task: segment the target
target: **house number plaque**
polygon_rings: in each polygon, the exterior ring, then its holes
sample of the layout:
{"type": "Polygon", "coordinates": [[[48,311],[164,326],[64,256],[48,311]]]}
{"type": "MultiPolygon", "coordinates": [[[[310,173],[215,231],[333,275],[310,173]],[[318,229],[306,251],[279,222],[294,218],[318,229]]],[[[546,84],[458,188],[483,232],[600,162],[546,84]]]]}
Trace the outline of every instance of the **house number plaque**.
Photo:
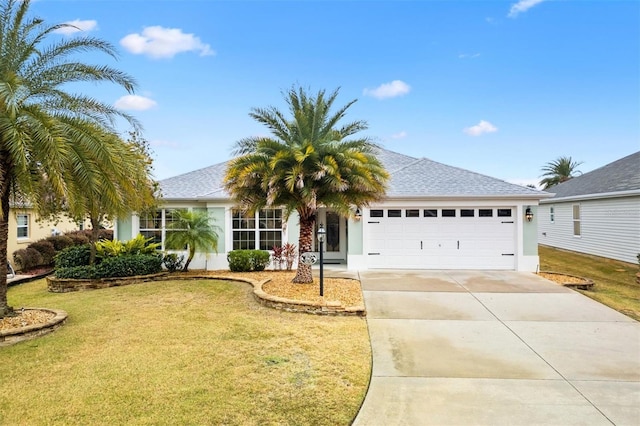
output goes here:
{"type": "Polygon", "coordinates": [[[316,263],[318,259],[316,254],[311,252],[305,252],[300,255],[300,260],[303,264],[308,265],[312,265],[316,263]]]}

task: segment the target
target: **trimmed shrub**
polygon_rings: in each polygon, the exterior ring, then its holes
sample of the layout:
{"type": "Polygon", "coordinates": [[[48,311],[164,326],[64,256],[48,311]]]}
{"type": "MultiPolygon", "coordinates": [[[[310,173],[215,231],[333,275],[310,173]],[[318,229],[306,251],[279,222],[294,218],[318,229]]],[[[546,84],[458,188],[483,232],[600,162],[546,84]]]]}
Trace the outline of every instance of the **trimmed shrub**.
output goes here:
{"type": "Polygon", "coordinates": [[[56,269],[55,274],[57,278],[88,279],[95,279],[125,277],[140,275],[145,275],[157,273],[162,271],[162,257],[159,255],[149,255],[142,254],[136,255],[113,257],[104,259],[101,263],[95,266],[91,265],[66,267],[56,269]]]}
{"type": "Polygon", "coordinates": [[[159,254],[139,254],[135,255],[129,255],[105,258],[102,262],[95,267],[95,278],[100,278],[123,277],[158,273],[162,271],[162,256],[159,254]]]}
{"type": "Polygon", "coordinates": [[[18,250],[13,253],[14,261],[17,270],[25,271],[36,267],[42,264],[43,259],[39,251],[30,247],[26,247],[28,248],[18,250]]]}
{"type": "Polygon", "coordinates": [[[88,237],[79,231],[75,232],[73,232],[65,234],[65,236],[71,239],[74,246],[77,246],[89,244],[90,241],[88,237]]]}
{"type": "Polygon", "coordinates": [[[251,258],[249,254],[250,250],[233,250],[228,253],[227,258],[229,265],[229,269],[233,272],[247,272],[251,271],[251,258]]]}
{"type": "Polygon", "coordinates": [[[270,262],[270,254],[268,251],[258,250],[252,250],[252,269],[255,271],[263,271],[270,262]]]}
{"type": "Polygon", "coordinates": [[[42,262],[38,265],[48,266],[53,265],[56,254],[56,250],[52,243],[48,241],[44,240],[40,240],[29,244],[28,248],[36,249],[42,256],[42,262]]]}
{"type": "Polygon", "coordinates": [[[163,263],[169,272],[174,272],[182,268],[184,259],[184,255],[179,256],[175,253],[170,253],[165,255],[163,259],[163,263]]]}
{"type": "Polygon", "coordinates": [[[58,253],[55,257],[55,262],[56,276],[58,269],[82,266],[88,266],[90,259],[90,246],[86,244],[82,245],[72,246],[65,249],[58,253]]]}
{"type": "Polygon", "coordinates": [[[95,266],[87,265],[81,266],[68,267],[56,269],[55,274],[56,278],[73,279],[94,279],[96,276],[95,266]]]}
{"type": "Polygon", "coordinates": [[[45,240],[51,243],[56,251],[58,252],[64,249],[73,245],[73,240],[65,235],[59,235],[57,236],[51,236],[46,238],[45,240]]]}
{"type": "Polygon", "coordinates": [[[234,272],[239,272],[262,271],[269,263],[270,259],[270,255],[268,251],[256,250],[233,250],[228,253],[227,258],[230,270],[234,272]]]}

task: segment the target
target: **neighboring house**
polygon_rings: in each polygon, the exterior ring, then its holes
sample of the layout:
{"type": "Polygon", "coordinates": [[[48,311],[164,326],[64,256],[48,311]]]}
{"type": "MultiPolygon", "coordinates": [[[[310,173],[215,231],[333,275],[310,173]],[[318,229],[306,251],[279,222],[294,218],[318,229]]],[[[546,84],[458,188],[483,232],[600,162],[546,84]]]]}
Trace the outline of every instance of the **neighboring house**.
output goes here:
{"type": "Polygon", "coordinates": [[[546,191],[556,194],[552,198],[541,201],[539,212],[540,243],[546,245],[589,254],[635,263],[640,252],[640,151],[550,188],[546,191]]]}
{"type": "MultiPolygon", "coordinates": [[[[390,174],[390,183],[385,200],[362,209],[355,218],[346,219],[327,209],[319,209],[316,222],[324,224],[327,233],[325,257],[327,263],[345,263],[349,269],[389,268],[444,269],[493,269],[535,271],[538,266],[536,208],[540,200],[549,194],[423,158],[416,158],[381,149],[378,156],[390,174]],[[528,208],[534,213],[533,221],[525,220],[525,213],[528,208]]],[[[153,214],[117,222],[114,237],[125,241],[140,233],[163,244],[173,211],[185,208],[207,210],[220,230],[218,253],[198,254],[192,264],[195,269],[223,269],[228,267],[226,253],[233,249],[268,249],[287,242],[297,244],[299,235],[298,218],[295,214],[285,222],[280,209],[266,209],[250,217],[237,210],[222,185],[227,164],[223,163],[160,181],[164,207],[153,214]]]]}
{"type": "Polygon", "coordinates": [[[13,253],[18,250],[25,248],[31,243],[55,234],[84,229],[85,224],[79,223],[66,218],[61,218],[58,222],[40,221],[37,213],[32,207],[18,206],[11,206],[8,227],[9,230],[7,251],[8,259],[13,262],[13,253]]]}

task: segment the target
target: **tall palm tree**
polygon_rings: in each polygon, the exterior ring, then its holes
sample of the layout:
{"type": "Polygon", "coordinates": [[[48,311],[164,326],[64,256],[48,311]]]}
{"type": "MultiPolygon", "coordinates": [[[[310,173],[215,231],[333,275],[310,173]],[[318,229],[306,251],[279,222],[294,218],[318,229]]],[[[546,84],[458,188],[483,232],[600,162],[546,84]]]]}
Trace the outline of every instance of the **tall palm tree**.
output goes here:
{"type": "MultiPolygon", "coordinates": [[[[3,0],[0,4],[0,317],[13,312],[7,303],[6,269],[8,226],[11,193],[21,193],[40,211],[51,199],[64,199],[69,206],[86,206],[86,193],[94,190],[106,180],[103,172],[112,168],[120,161],[112,145],[104,143],[104,134],[114,132],[113,126],[117,119],[125,118],[137,129],[138,124],[134,118],[96,99],[68,91],[75,82],[111,82],[132,93],[135,87],[135,81],[126,74],[108,66],[89,64],[72,59],[74,55],[96,52],[116,57],[115,47],[104,41],[92,37],[51,38],[55,30],[71,26],[66,24],[46,25],[42,19],[28,17],[30,0],[3,0]]],[[[111,185],[103,185],[104,196],[114,202],[121,201],[117,188],[111,185]]]]}
{"type": "Polygon", "coordinates": [[[168,225],[165,244],[165,248],[169,249],[180,250],[186,246],[188,249],[188,257],[183,267],[183,271],[186,272],[196,252],[208,252],[211,248],[217,253],[218,238],[217,227],[211,225],[211,219],[206,211],[195,210],[191,211],[178,209],[173,212],[172,222],[168,225]]]}
{"type": "MultiPolygon", "coordinates": [[[[294,211],[298,213],[300,224],[299,249],[300,253],[311,251],[316,214],[320,207],[330,208],[344,217],[350,216],[354,206],[361,207],[384,197],[388,175],[375,155],[376,146],[367,138],[347,139],[355,134],[366,129],[368,125],[363,121],[355,121],[337,127],[339,121],[345,117],[347,109],[356,101],[351,101],[333,113],[331,109],[338,94],[338,89],[327,96],[323,89],[311,97],[301,88],[292,87],[284,96],[289,108],[290,118],[274,107],[252,109],[250,116],[270,129],[272,137],[250,137],[237,142],[235,152],[238,157],[230,161],[225,177],[226,187],[238,205],[250,214],[267,207],[282,207],[286,218],[294,211]]],[[[300,263],[293,281],[297,283],[312,283],[311,266],[300,263]]]]}
{"type": "Polygon", "coordinates": [[[582,162],[573,161],[571,157],[563,157],[558,158],[555,160],[548,163],[542,168],[543,174],[540,183],[543,189],[547,189],[558,184],[566,181],[582,173],[576,169],[582,162]]]}

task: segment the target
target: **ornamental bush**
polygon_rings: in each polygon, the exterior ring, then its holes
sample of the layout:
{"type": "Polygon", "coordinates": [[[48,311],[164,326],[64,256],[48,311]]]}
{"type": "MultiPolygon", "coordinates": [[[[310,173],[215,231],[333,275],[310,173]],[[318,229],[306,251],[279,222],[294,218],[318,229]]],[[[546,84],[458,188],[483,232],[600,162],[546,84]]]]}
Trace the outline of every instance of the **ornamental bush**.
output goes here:
{"type": "Polygon", "coordinates": [[[270,255],[268,251],[260,250],[233,250],[228,253],[227,258],[230,270],[236,272],[263,271],[270,261],[270,255]]]}
{"type": "Polygon", "coordinates": [[[162,271],[162,258],[161,254],[137,254],[135,255],[129,255],[105,258],[102,262],[95,267],[95,278],[103,278],[122,277],[153,274],[158,273],[162,271]]]}
{"type": "Polygon", "coordinates": [[[56,277],[58,274],[58,269],[83,266],[88,266],[90,261],[90,246],[85,244],[86,245],[80,245],[68,247],[60,252],[55,257],[55,261],[56,277]]]}
{"type": "Polygon", "coordinates": [[[163,263],[169,272],[174,272],[182,268],[184,259],[184,255],[179,256],[175,253],[168,253],[163,259],[163,263]]]}
{"type": "Polygon", "coordinates": [[[44,240],[40,240],[30,244],[29,247],[36,250],[41,254],[42,258],[40,265],[45,266],[49,266],[53,265],[56,254],[56,250],[52,243],[48,241],[44,240]]]}
{"type": "Polygon", "coordinates": [[[39,251],[30,247],[26,247],[28,248],[18,250],[13,253],[14,261],[17,270],[25,271],[36,267],[42,264],[43,259],[39,251]]]}

